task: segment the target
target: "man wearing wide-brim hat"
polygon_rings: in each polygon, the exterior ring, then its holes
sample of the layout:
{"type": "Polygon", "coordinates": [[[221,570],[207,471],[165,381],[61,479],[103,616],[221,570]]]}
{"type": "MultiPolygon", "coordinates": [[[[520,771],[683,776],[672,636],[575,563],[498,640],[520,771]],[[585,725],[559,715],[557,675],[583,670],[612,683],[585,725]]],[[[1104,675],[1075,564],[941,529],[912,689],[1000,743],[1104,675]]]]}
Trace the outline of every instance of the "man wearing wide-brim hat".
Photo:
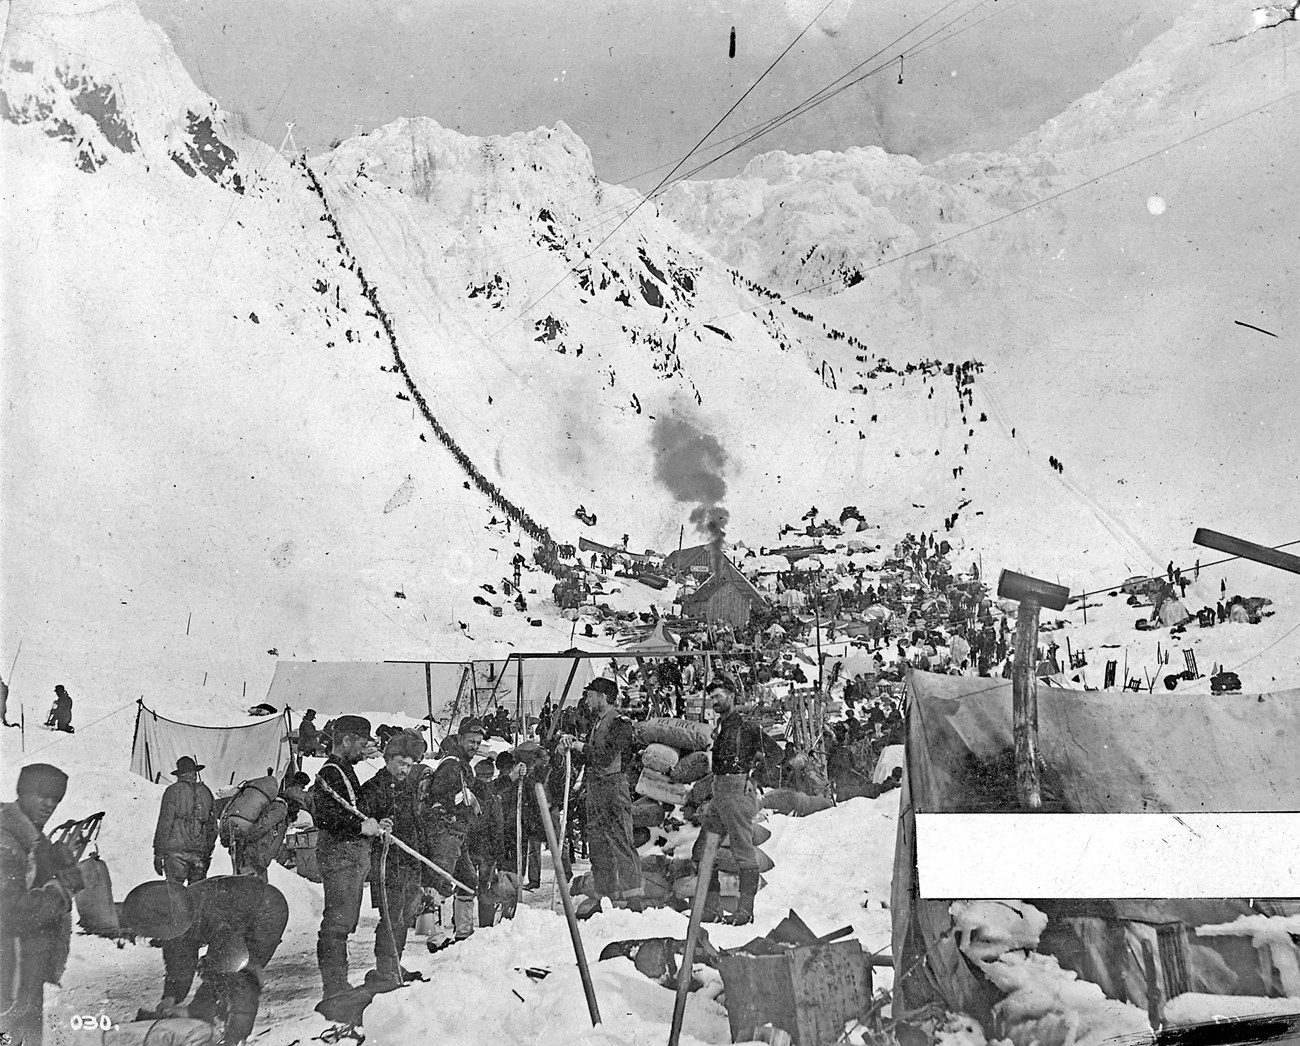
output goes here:
{"type": "Polygon", "coordinates": [[[204,767],[187,754],[178,759],[173,775],[177,778],[164,792],[153,842],[155,871],[169,880],[184,884],[197,882],[206,878],[217,838],[217,826],[212,792],[198,778],[198,774],[204,767]]]}

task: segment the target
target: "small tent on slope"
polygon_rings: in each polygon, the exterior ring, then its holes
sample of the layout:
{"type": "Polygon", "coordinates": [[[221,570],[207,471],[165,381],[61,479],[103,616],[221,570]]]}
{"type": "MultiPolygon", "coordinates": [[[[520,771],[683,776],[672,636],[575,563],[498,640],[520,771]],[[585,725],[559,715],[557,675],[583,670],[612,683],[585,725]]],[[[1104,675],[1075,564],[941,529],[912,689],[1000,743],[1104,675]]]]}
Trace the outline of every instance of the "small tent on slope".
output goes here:
{"type": "MultiPolygon", "coordinates": [[[[1300,690],[1246,695],[1131,694],[1055,689],[1038,697],[1044,816],[1157,812],[1284,812],[1300,810],[1300,690]]],[[[893,881],[893,948],[898,1010],[911,1010],[932,1002],[976,1017],[992,1030],[991,1009],[999,995],[963,953],[947,900],[921,899],[917,877],[916,814],[1017,812],[1011,682],[913,672],[910,676],[906,716],[906,753],[893,881]]],[[[1286,955],[1255,947],[1247,936],[1197,935],[1196,928],[1233,922],[1243,915],[1291,915],[1300,912],[1296,901],[1235,898],[1164,900],[1059,900],[1024,897],[1049,917],[1039,948],[1114,998],[1145,1008],[1148,1000],[1142,944],[1156,957],[1157,984],[1164,999],[1189,991],[1220,995],[1276,996],[1286,994],[1287,970],[1300,961],[1300,949],[1288,941],[1279,942],[1286,955]]]]}

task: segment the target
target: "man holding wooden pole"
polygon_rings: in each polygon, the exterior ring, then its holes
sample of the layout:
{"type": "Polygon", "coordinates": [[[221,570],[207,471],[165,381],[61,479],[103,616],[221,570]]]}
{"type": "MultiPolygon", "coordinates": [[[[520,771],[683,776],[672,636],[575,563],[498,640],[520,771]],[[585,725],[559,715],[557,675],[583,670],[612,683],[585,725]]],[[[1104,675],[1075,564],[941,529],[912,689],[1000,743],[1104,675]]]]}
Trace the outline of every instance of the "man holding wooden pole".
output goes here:
{"type": "Polygon", "coordinates": [[[617,684],[608,678],[596,678],[587,684],[583,696],[595,720],[585,743],[562,734],[560,750],[572,750],[586,766],[586,808],[592,874],[597,894],[611,898],[615,907],[641,908],[644,892],[639,857],[632,841],[631,796],[626,768],[630,760],[634,729],[630,718],[619,713],[617,706],[617,684]]]}

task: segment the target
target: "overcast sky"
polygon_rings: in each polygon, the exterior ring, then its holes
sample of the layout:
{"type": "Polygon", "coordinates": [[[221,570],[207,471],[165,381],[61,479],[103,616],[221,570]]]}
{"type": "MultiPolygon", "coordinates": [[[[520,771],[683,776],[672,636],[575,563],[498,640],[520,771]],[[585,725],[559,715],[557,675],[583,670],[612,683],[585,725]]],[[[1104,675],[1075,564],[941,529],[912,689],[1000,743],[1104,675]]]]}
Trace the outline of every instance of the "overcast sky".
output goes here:
{"type": "MultiPolygon", "coordinates": [[[[789,109],[880,51],[860,72],[886,67],[803,116],[712,166],[701,177],[734,174],[753,154],[778,148],[798,152],[875,144],[928,159],[954,151],[1004,147],[1130,63],[1140,48],[1168,25],[1181,6],[1176,0],[830,0],[547,0],[141,0],[141,8],[168,32],[193,78],[227,110],[246,116],[251,132],[278,146],[291,119],[298,145],[316,153],[332,140],[406,116],[428,116],[455,130],[482,135],[527,130],[563,119],[589,144],[602,179],[621,182],[679,157],[710,128],[816,16],[817,21],[714,135],[722,139],[789,109]],[[902,86],[897,55],[911,48],[919,52],[902,62],[902,86]],[[736,29],[736,58],[728,58],[731,27],[736,29]]],[[[642,176],[632,184],[647,190],[657,176],[642,176]]]]}

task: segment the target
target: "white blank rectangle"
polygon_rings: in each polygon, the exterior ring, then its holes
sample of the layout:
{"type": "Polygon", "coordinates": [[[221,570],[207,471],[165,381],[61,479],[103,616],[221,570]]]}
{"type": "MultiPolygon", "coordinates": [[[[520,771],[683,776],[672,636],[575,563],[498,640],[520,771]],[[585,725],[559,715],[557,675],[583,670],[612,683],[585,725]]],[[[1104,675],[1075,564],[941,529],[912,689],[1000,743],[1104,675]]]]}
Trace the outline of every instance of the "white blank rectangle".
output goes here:
{"type": "Polygon", "coordinates": [[[1300,897],[1300,813],[1126,814],[917,814],[916,843],[920,897],[930,899],[1087,898],[1300,897]]]}

